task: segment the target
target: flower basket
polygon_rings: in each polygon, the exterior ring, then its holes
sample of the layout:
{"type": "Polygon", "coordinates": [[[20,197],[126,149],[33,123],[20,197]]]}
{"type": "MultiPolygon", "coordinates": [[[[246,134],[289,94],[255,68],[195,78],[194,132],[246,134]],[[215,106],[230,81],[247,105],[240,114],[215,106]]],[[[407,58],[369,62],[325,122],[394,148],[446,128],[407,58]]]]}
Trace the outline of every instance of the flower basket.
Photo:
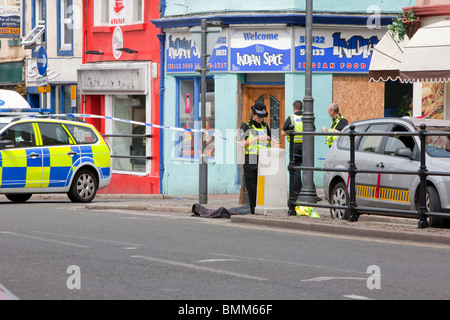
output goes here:
{"type": "Polygon", "coordinates": [[[409,13],[404,13],[400,14],[395,18],[393,20],[392,24],[386,28],[396,34],[398,38],[398,42],[400,42],[404,39],[405,35],[411,39],[415,32],[419,29],[421,25],[421,21],[419,17],[415,15],[412,11],[407,12],[409,13]]]}
{"type": "Polygon", "coordinates": [[[421,26],[421,22],[420,20],[418,21],[413,21],[411,24],[407,25],[406,30],[406,34],[410,40],[421,26]]]}

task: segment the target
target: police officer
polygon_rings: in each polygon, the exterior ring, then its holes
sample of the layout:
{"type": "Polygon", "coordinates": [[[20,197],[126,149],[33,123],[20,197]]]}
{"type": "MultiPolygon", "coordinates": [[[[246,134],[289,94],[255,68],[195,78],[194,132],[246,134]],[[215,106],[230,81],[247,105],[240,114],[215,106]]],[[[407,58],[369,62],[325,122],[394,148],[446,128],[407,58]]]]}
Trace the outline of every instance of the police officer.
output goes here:
{"type": "MultiPolygon", "coordinates": [[[[296,100],[293,104],[293,111],[294,113],[287,118],[282,129],[282,136],[287,136],[289,143],[294,143],[294,154],[295,166],[300,166],[302,163],[302,150],[303,136],[299,135],[295,135],[292,142],[289,135],[290,126],[293,125],[295,132],[303,132],[303,111],[303,104],[300,100],[296,100]]],[[[302,187],[301,174],[300,170],[294,171],[295,183],[294,187],[296,196],[299,195],[302,187]]]]}
{"type": "MultiPolygon", "coordinates": [[[[334,103],[331,103],[328,108],[328,112],[330,116],[332,119],[332,121],[328,130],[324,127],[323,129],[322,127],[322,132],[340,132],[348,125],[348,121],[340,114],[338,104],[334,103]]],[[[325,142],[330,148],[335,140],[336,140],[337,136],[327,136],[325,139],[325,142]]]]}
{"type": "Polygon", "coordinates": [[[266,107],[263,103],[256,103],[252,108],[252,119],[242,124],[240,130],[240,138],[241,144],[245,149],[244,177],[249,199],[250,209],[251,213],[254,214],[254,210],[256,206],[257,182],[258,178],[258,168],[259,150],[267,148],[270,148],[271,132],[268,124],[263,121],[268,115],[266,107]]]}

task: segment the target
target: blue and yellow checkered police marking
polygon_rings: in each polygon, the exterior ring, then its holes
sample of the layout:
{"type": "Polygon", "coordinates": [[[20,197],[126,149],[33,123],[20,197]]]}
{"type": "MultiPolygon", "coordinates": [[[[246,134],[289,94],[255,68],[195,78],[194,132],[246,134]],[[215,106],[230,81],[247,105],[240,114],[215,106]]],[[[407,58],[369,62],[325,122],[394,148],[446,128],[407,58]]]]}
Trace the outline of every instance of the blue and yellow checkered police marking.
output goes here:
{"type": "Polygon", "coordinates": [[[71,180],[76,169],[84,164],[89,163],[98,169],[100,179],[109,178],[111,174],[110,163],[110,151],[105,142],[101,139],[97,144],[89,145],[75,145],[75,141],[68,130],[66,130],[70,138],[70,145],[62,146],[42,146],[42,140],[38,125],[34,123],[32,124],[36,134],[36,147],[28,148],[7,149],[0,151],[0,188],[49,188],[68,187],[71,180]]]}

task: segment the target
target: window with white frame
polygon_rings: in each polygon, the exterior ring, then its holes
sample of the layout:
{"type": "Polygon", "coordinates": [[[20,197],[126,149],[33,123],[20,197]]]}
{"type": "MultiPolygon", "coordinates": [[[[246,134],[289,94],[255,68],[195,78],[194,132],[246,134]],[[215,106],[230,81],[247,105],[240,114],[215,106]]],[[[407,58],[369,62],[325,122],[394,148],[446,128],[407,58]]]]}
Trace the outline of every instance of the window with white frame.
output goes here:
{"type": "Polygon", "coordinates": [[[132,23],[142,23],[144,18],[143,15],[144,9],[144,5],[143,0],[133,0],[133,14],[132,23]]]}
{"type": "Polygon", "coordinates": [[[94,26],[105,26],[128,25],[142,23],[144,22],[144,0],[123,0],[119,1],[111,0],[96,0],[94,3],[94,26]]]}
{"type": "Polygon", "coordinates": [[[44,25],[45,23],[46,18],[45,1],[47,0],[35,0],[34,15],[35,19],[35,25],[44,25]]]}
{"type": "Polygon", "coordinates": [[[73,0],[58,0],[58,23],[59,21],[58,30],[58,54],[61,55],[73,55],[73,0]]]}

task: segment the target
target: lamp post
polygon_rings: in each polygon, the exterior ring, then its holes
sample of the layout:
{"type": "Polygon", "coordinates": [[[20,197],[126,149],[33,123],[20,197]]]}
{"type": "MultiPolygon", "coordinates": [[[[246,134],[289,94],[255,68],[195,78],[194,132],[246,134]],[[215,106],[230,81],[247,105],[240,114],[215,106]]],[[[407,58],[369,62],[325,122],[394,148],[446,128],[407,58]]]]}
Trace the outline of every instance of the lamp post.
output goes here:
{"type": "MultiPolygon", "coordinates": [[[[314,114],[314,100],[312,96],[312,40],[313,42],[312,27],[313,17],[312,13],[313,9],[313,0],[306,0],[306,36],[306,56],[305,79],[305,95],[304,102],[303,123],[304,125],[303,130],[306,132],[314,132],[315,128],[314,123],[315,119],[314,114]]],[[[314,171],[309,170],[305,170],[303,176],[303,182],[301,191],[299,195],[299,201],[312,203],[316,203],[319,198],[317,195],[314,180],[314,171]]],[[[306,167],[314,167],[314,135],[305,135],[303,139],[303,165],[306,167]]]]}
{"type": "Polygon", "coordinates": [[[197,27],[190,28],[190,32],[197,47],[197,49],[200,45],[201,61],[201,82],[200,86],[201,102],[201,135],[201,154],[199,160],[199,204],[208,204],[208,179],[206,147],[205,131],[206,125],[206,93],[207,89],[206,84],[206,79],[208,56],[211,55],[221,31],[223,28],[217,27],[208,28],[206,19],[201,19],[201,24],[200,29],[197,27]],[[209,34],[211,37],[207,38],[209,34]]]}

